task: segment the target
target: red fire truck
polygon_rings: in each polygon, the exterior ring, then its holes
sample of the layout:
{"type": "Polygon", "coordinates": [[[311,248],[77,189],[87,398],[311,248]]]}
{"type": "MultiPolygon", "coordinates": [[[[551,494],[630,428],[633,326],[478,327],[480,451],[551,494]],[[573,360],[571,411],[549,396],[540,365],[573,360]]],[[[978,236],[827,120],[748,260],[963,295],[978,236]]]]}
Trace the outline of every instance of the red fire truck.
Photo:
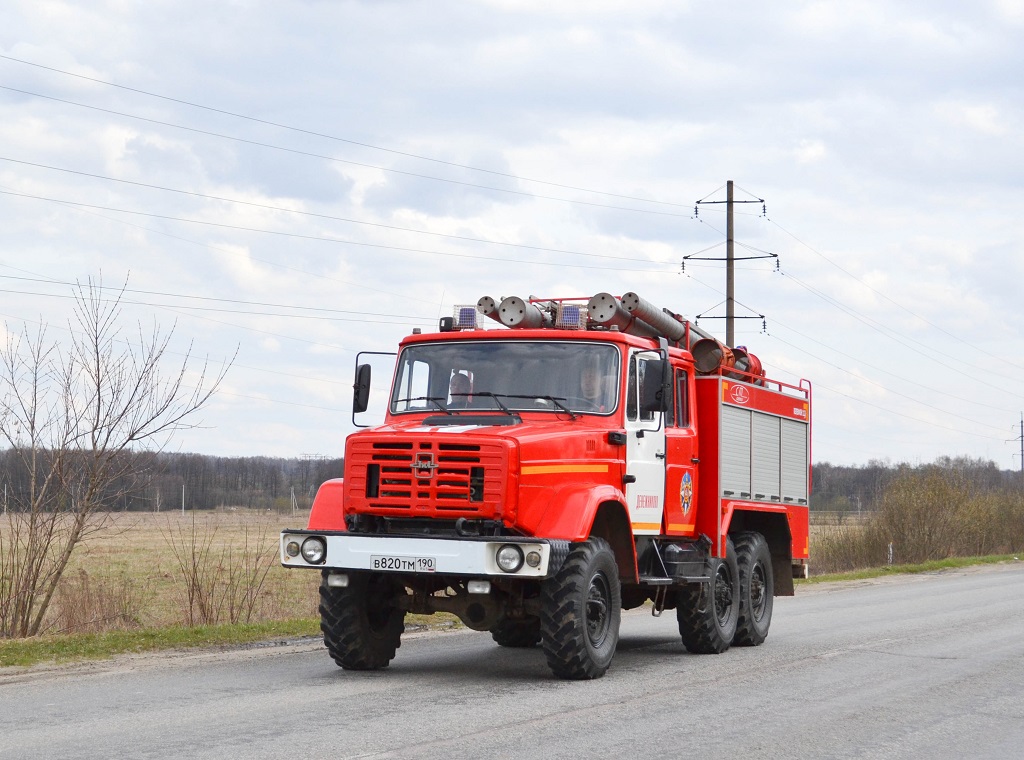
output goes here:
{"type": "MultiPolygon", "coordinates": [[[[767,378],[756,356],[722,344],[673,312],[657,308],[631,292],[619,297],[603,292],[589,299],[481,298],[475,307],[459,307],[431,335],[415,331],[400,343],[385,422],[347,437],[343,477],[323,483],[315,499],[307,528],[282,531],[280,551],[284,567],[320,570],[321,627],[329,654],[345,670],[385,668],[397,653],[407,613],[453,612],[471,629],[490,632],[500,646],[541,648],[554,675],[568,679],[594,679],[606,673],[617,647],[621,611],[649,603],[654,616],[674,608],[682,641],[691,653],[722,653],[732,645],[758,646],[768,634],[775,595],[793,595],[795,577],[807,576],[811,387],[806,380],[795,386],[767,378]]],[[[357,359],[353,419],[368,406],[372,366],[357,359]]]]}

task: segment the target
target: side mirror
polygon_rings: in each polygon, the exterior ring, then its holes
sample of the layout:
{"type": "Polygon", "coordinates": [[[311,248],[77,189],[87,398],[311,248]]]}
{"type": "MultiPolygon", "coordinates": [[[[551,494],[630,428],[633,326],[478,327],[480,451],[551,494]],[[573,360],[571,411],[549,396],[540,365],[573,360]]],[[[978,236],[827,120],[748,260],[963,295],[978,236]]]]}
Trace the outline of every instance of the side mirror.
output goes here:
{"type": "Polygon", "coordinates": [[[371,365],[367,364],[363,364],[356,367],[355,380],[353,387],[354,391],[353,400],[353,413],[359,413],[367,411],[369,398],[371,377],[371,365]]]}

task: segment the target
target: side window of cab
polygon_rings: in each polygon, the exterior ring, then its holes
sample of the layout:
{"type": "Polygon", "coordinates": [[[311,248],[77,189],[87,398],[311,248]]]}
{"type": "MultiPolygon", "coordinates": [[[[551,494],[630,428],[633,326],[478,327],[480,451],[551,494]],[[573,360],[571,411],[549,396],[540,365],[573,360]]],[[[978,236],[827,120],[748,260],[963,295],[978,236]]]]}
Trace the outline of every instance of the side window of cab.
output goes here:
{"type": "Polygon", "coordinates": [[[690,412],[689,395],[688,372],[684,370],[676,369],[674,373],[675,377],[674,421],[673,424],[677,427],[689,427],[690,423],[690,412]]]}

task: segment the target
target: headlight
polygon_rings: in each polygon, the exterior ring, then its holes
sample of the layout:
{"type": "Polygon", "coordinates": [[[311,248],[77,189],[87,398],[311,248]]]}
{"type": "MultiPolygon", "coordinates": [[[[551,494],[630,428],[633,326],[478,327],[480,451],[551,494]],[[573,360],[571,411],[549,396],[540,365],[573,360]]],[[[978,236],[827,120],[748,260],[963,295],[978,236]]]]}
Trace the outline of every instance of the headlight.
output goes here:
{"type": "Polygon", "coordinates": [[[314,536],[304,540],[301,546],[301,553],[306,562],[313,564],[320,564],[324,562],[326,554],[326,545],[323,538],[314,536]]]}
{"type": "Polygon", "coordinates": [[[526,556],[526,561],[529,566],[533,568],[536,568],[540,565],[542,557],[539,551],[533,550],[528,552],[526,556]]]}
{"type": "Polygon", "coordinates": [[[522,550],[518,546],[511,544],[507,544],[502,546],[497,550],[495,558],[496,563],[501,570],[507,573],[515,573],[522,567],[524,560],[524,556],[522,550]]]}
{"type": "Polygon", "coordinates": [[[287,556],[293,558],[298,556],[300,552],[300,547],[298,541],[289,541],[286,545],[285,549],[287,556]]]}

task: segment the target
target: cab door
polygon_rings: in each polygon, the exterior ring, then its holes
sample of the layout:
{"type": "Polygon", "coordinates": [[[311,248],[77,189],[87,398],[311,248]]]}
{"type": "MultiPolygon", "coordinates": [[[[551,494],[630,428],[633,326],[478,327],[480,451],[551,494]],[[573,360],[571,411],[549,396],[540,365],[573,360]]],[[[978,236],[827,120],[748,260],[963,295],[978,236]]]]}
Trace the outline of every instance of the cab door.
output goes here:
{"type": "Polygon", "coordinates": [[[654,352],[634,351],[629,359],[626,404],[626,464],[625,493],[634,534],[656,535],[661,533],[664,508],[666,464],[666,438],[663,412],[653,408],[650,400],[662,381],[662,363],[660,355],[654,352]]]}
{"type": "Polygon", "coordinates": [[[666,421],[666,490],[665,533],[669,535],[695,535],[695,505],[697,491],[698,459],[697,439],[691,407],[691,374],[686,368],[673,368],[674,403],[672,415],[666,421]]]}

